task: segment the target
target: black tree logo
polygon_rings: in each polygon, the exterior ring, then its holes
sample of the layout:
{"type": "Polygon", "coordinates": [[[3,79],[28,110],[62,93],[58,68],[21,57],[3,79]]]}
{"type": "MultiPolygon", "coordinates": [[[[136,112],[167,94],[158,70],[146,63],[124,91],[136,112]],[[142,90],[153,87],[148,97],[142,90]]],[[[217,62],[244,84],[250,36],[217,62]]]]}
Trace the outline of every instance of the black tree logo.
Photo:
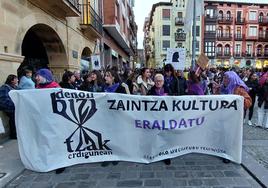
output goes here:
{"type": "Polygon", "coordinates": [[[67,151],[69,152],[89,150],[102,150],[106,149],[111,150],[105,144],[110,140],[104,140],[104,145],[102,141],[102,136],[100,133],[86,127],[84,125],[97,111],[95,99],[91,98],[70,98],[66,99],[62,98],[58,98],[56,93],[52,93],[51,95],[53,112],[67,119],[72,122],[77,126],[73,133],[63,142],[67,145],[67,151]],[[73,144],[74,140],[78,140],[78,143],[74,143],[73,144]],[[85,143],[86,147],[82,147],[85,143]]]}

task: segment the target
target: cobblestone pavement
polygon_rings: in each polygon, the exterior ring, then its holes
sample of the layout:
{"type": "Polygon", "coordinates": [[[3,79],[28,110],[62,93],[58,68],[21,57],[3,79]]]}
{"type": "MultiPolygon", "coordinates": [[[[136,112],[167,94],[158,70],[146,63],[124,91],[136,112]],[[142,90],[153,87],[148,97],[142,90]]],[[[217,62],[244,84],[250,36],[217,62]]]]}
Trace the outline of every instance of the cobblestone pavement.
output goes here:
{"type": "MultiPolygon", "coordinates": [[[[25,170],[5,187],[34,188],[71,188],[100,187],[98,188],[113,187],[161,187],[165,188],[182,187],[218,187],[243,188],[252,187],[257,188],[261,186],[242,166],[234,163],[224,164],[221,159],[217,157],[199,154],[190,154],[172,159],[172,164],[168,167],[162,162],[158,162],[146,165],[137,163],[121,162],[115,166],[101,167],[100,163],[96,163],[77,165],[71,167],[67,167],[65,171],[61,174],[56,175],[54,171],[47,173],[37,173],[29,170],[25,170]]],[[[258,163],[268,169],[268,131],[254,126],[248,126],[245,122],[244,129],[243,155],[247,153],[253,157],[258,163]]],[[[256,118],[254,115],[253,122],[256,122],[256,118]]]]}
{"type": "MultiPolygon", "coordinates": [[[[251,126],[247,125],[247,120],[244,124],[243,132],[244,130],[243,137],[244,142],[243,145],[243,151],[248,153],[263,166],[267,169],[268,169],[268,132],[267,128],[266,130],[262,128],[254,126],[251,126]]],[[[255,107],[254,112],[253,119],[252,117],[252,122],[255,123],[257,122],[257,107],[255,107]]]]}
{"type": "Polygon", "coordinates": [[[8,188],[15,187],[39,188],[48,187],[63,188],[76,187],[97,187],[101,188],[106,187],[165,187],[169,188],[176,187],[233,187],[237,188],[254,187],[254,188],[261,187],[241,166],[233,163],[225,164],[219,158],[211,156],[196,154],[190,154],[172,159],[172,163],[170,166],[166,166],[163,162],[158,162],[147,165],[135,163],[121,162],[116,166],[101,167],[99,163],[79,165],[68,167],[62,174],[56,175],[54,171],[47,173],[37,173],[27,170],[26,170],[6,187],[8,188]]]}

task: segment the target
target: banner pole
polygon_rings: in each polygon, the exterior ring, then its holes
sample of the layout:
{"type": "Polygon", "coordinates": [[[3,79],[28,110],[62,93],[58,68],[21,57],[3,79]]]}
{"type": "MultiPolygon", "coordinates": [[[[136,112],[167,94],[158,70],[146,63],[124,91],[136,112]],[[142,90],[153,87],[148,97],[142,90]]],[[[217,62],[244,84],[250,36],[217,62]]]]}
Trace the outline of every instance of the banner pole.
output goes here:
{"type": "Polygon", "coordinates": [[[195,64],[196,48],[196,0],[192,0],[194,1],[193,6],[194,6],[193,15],[193,22],[192,33],[193,31],[192,36],[193,36],[192,43],[192,59],[191,68],[193,71],[195,64]]]}

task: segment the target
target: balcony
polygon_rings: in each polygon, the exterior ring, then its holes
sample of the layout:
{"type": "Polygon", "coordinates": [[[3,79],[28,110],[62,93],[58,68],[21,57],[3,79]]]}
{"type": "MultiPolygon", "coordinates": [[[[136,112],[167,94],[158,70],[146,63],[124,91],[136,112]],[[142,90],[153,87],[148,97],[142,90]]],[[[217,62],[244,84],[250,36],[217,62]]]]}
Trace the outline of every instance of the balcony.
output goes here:
{"type": "Polygon", "coordinates": [[[186,33],[175,33],[175,41],[185,41],[186,39],[186,33]]]}
{"type": "Polygon", "coordinates": [[[235,23],[237,25],[241,25],[245,24],[245,18],[236,18],[235,23]]]}
{"type": "Polygon", "coordinates": [[[30,2],[44,10],[49,12],[54,15],[60,18],[71,17],[79,17],[81,14],[81,10],[79,5],[78,0],[45,0],[47,1],[41,0],[29,0],[30,2]]]}
{"type": "Polygon", "coordinates": [[[222,34],[217,34],[217,40],[222,41],[228,41],[232,40],[232,35],[229,33],[220,33],[222,34]]]}
{"type": "Polygon", "coordinates": [[[216,31],[205,31],[204,34],[204,38],[207,39],[216,39],[216,31]]]}
{"type": "Polygon", "coordinates": [[[258,24],[259,22],[259,20],[257,19],[255,20],[247,20],[247,24],[258,24]]]}
{"type": "Polygon", "coordinates": [[[246,40],[251,41],[257,41],[258,40],[258,36],[248,36],[247,34],[246,39],[246,40]]]}
{"type": "Polygon", "coordinates": [[[235,41],[243,41],[245,37],[245,36],[240,33],[235,33],[234,36],[235,41]]]}
{"type": "Polygon", "coordinates": [[[261,26],[264,26],[268,24],[268,17],[259,17],[258,21],[261,26]]]}
{"type": "Polygon", "coordinates": [[[80,25],[85,34],[86,35],[87,35],[91,38],[95,39],[96,38],[101,38],[103,32],[102,21],[102,20],[92,7],[91,8],[90,4],[82,4],[80,5],[82,9],[81,23],[80,25]]]}
{"type": "Polygon", "coordinates": [[[217,18],[219,24],[232,24],[233,22],[233,17],[225,17],[221,16],[217,18]]]}
{"type": "Polygon", "coordinates": [[[255,54],[253,53],[244,52],[243,55],[245,58],[254,58],[255,56],[255,54]]]}
{"type": "Polygon", "coordinates": [[[216,52],[216,58],[224,59],[229,58],[231,57],[231,53],[229,52],[223,52],[225,53],[220,52],[216,52]]]}
{"type": "Polygon", "coordinates": [[[234,57],[237,58],[242,58],[242,56],[240,52],[235,52],[234,57]]]}
{"type": "Polygon", "coordinates": [[[176,17],[175,20],[175,25],[178,26],[183,26],[184,24],[184,19],[180,17],[176,17]]]}
{"type": "Polygon", "coordinates": [[[207,22],[212,22],[216,23],[217,19],[217,17],[215,16],[207,15],[204,17],[206,23],[207,22]]]}
{"type": "Polygon", "coordinates": [[[263,42],[268,42],[268,34],[260,33],[259,32],[259,37],[258,41],[263,42]]]}

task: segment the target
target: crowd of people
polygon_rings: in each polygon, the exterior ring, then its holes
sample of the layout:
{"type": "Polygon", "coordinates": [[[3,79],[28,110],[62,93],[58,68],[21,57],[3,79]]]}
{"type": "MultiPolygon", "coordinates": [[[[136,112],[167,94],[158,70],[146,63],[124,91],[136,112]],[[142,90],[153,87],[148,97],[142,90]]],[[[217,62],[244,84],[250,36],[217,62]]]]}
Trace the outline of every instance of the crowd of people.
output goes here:
{"type": "MultiPolygon", "coordinates": [[[[234,68],[229,70],[225,68],[210,68],[203,70],[199,67],[193,70],[185,71],[176,71],[171,64],[167,64],[161,69],[156,69],[145,68],[133,70],[127,68],[121,75],[115,66],[104,71],[94,70],[86,73],[81,76],[79,71],[72,72],[67,70],[63,73],[61,81],[58,84],[54,79],[52,72],[48,69],[43,68],[37,71],[32,78],[32,71],[26,68],[23,75],[20,79],[15,75],[9,75],[6,80],[5,84],[0,87],[0,110],[5,112],[9,118],[10,130],[10,139],[16,139],[16,133],[14,113],[15,109],[14,105],[8,94],[10,90],[21,89],[34,89],[57,88],[63,88],[79,90],[91,92],[101,92],[118,93],[138,95],[172,96],[191,95],[211,95],[232,94],[239,95],[244,97],[244,121],[248,118],[247,124],[251,126],[258,126],[268,130],[268,70],[266,67],[261,71],[256,71],[251,68],[242,68],[244,69],[234,68]],[[252,122],[252,118],[256,99],[257,97],[258,109],[257,114],[258,118],[258,122],[252,122]]],[[[165,160],[165,164],[170,164],[170,160],[165,160]]]]}

